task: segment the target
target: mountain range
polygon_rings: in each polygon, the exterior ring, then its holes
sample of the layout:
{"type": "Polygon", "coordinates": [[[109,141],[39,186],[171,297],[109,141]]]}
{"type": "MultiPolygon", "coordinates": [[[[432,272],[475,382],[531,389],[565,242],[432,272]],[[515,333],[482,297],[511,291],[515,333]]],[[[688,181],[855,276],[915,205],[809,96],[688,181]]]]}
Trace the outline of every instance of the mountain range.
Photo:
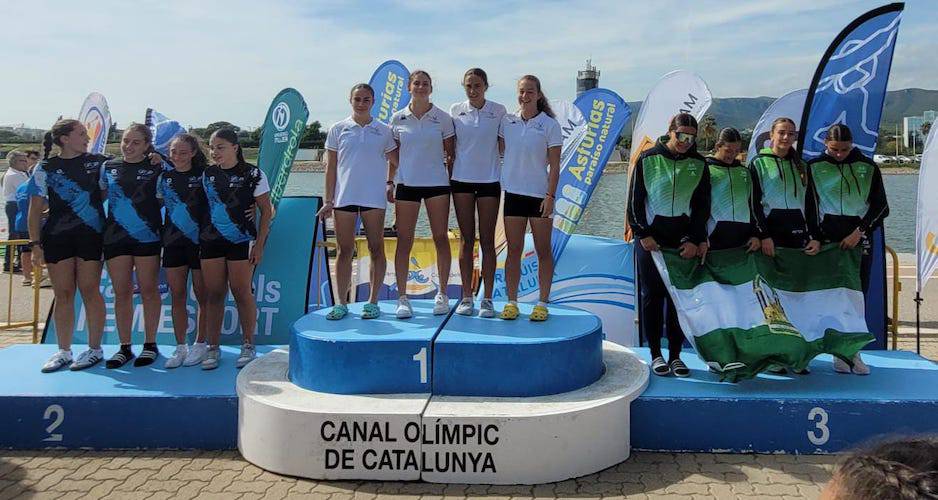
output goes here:
{"type": "MultiPolygon", "coordinates": [[[[887,91],[880,130],[891,130],[898,124],[901,128],[903,116],[921,116],[925,110],[938,110],[938,90],[928,90],[915,88],[887,91]]],[[[775,97],[748,97],[714,98],[712,104],[707,113],[713,115],[719,128],[730,126],[743,130],[753,128],[762,114],[776,98],[775,97]]],[[[640,110],[641,101],[628,103],[632,110],[632,116],[637,117],[640,110]]],[[[629,137],[631,133],[631,127],[627,126],[625,136],[629,137]]],[[[801,117],[793,117],[797,122],[801,117]]]]}

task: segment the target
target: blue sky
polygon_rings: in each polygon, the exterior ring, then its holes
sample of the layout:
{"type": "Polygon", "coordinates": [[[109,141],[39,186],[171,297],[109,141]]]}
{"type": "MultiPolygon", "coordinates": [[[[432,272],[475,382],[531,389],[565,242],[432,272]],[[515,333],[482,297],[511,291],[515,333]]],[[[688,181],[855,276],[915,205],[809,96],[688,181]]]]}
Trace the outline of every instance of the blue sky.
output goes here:
{"type": "MultiPolygon", "coordinates": [[[[433,101],[444,108],[465,97],[459,85],[464,70],[475,65],[487,70],[492,86],[488,97],[514,108],[514,81],[525,72],[540,75],[548,98],[573,98],[576,73],[590,56],[601,72],[601,85],[616,91],[627,100],[641,100],[660,76],[678,67],[698,72],[708,83],[715,97],[776,95],[807,86],[820,57],[835,35],[854,17],[885,2],[842,0],[790,0],[783,2],[728,0],[679,1],[541,2],[402,0],[376,2],[277,0],[208,0],[204,1],[156,0],[73,2],[34,0],[9,0],[0,35],[2,62],[0,124],[22,123],[46,128],[60,115],[75,116],[86,94],[97,90],[107,96],[114,119],[122,126],[142,118],[148,105],[192,127],[223,119],[244,127],[259,127],[272,97],[283,87],[296,87],[306,98],[312,119],[328,125],[348,115],[347,91],[354,83],[367,80],[378,63],[393,58],[430,72],[434,79],[433,101]]],[[[906,5],[891,75],[890,88],[938,88],[938,1],[910,0],[906,5]]]]}

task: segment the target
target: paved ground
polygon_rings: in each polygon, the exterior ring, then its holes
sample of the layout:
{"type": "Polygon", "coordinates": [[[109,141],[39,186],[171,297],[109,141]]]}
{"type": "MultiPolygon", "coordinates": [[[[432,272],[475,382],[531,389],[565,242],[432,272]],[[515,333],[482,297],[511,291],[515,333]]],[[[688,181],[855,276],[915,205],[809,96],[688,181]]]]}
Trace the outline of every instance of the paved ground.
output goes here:
{"type": "MultiPolygon", "coordinates": [[[[822,456],[636,453],[627,461],[602,472],[574,480],[536,486],[483,486],[390,482],[322,482],[302,480],[269,473],[244,461],[237,452],[135,451],[108,452],[56,451],[0,451],[0,500],[15,498],[112,498],[116,499],[151,498],[209,498],[232,499],[265,498],[414,498],[448,497],[525,498],[583,498],[610,497],[644,499],[817,498],[821,488],[829,479],[836,457],[822,456]]],[[[923,310],[923,355],[938,360],[938,283],[937,279],[926,290],[926,304],[923,310]]],[[[914,266],[899,269],[904,289],[900,296],[902,332],[899,345],[903,349],[914,349],[914,307],[912,303],[914,266]]],[[[27,321],[31,314],[31,302],[23,287],[14,291],[14,319],[27,321]]],[[[23,330],[0,332],[0,348],[30,341],[31,331],[23,330]]],[[[6,304],[7,287],[4,276],[0,281],[0,304],[6,304]]],[[[42,311],[47,311],[51,291],[42,290],[42,311]]],[[[0,311],[0,319],[6,318],[5,311],[0,311]]],[[[901,260],[911,262],[906,255],[901,260]]]]}

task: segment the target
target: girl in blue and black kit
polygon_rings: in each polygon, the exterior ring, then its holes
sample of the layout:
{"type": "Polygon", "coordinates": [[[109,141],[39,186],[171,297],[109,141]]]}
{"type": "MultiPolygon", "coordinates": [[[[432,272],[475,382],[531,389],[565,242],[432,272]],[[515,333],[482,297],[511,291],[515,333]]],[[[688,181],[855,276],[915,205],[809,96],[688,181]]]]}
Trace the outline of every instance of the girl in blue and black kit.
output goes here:
{"type": "Polygon", "coordinates": [[[165,363],[165,368],[170,369],[182,366],[193,366],[202,362],[207,352],[207,345],[205,341],[204,286],[200,265],[199,224],[208,208],[203,183],[203,174],[208,163],[198,138],[190,134],[180,134],[173,139],[170,145],[170,156],[171,168],[164,170],[158,186],[158,195],[163,201],[166,210],[162,235],[163,263],[170,292],[174,333],[177,344],[175,352],[165,363]],[[191,271],[192,286],[199,309],[197,313],[197,341],[189,348],[186,338],[189,321],[187,302],[188,282],[191,271]]]}
{"type": "Polygon", "coordinates": [[[253,268],[261,262],[273,212],[269,194],[270,190],[266,176],[258,167],[245,162],[236,132],[230,129],[222,129],[215,132],[210,139],[211,156],[214,164],[206,168],[203,176],[208,208],[201,226],[200,240],[201,264],[206,293],[206,327],[209,350],[202,364],[202,369],[212,369],[218,366],[220,355],[219,345],[226,293],[229,287],[236,303],[244,343],[235,366],[240,369],[256,357],[254,338],[257,319],[256,303],[252,288],[253,268]],[[256,225],[252,214],[255,206],[260,209],[260,222],[256,225]]]}
{"type": "Polygon", "coordinates": [[[157,186],[163,167],[160,161],[153,162],[147,157],[152,151],[152,133],[146,125],[132,123],[124,132],[121,143],[122,158],[106,161],[102,173],[102,183],[107,190],[108,211],[103,240],[103,251],[115,296],[115,316],[121,347],[106,363],[107,368],[119,368],[135,357],[131,349],[132,338],[134,277],[140,294],[143,310],[145,338],[143,348],[133,365],[138,367],[152,364],[158,356],[156,336],[161,308],[161,299],[158,289],[161,245],[160,236],[162,221],[161,206],[156,194],[157,186]]]}
{"type": "Polygon", "coordinates": [[[103,298],[99,289],[101,275],[102,233],[104,228],[103,187],[101,183],[101,171],[105,156],[86,153],[90,139],[84,126],[78,120],[59,120],[46,135],[44,142],[44,161],[36,168],[33,178],[35,190],[30,199],[28,227],[34,265],[47,264],[55,298],[53,316],[59,350],[41,367],[43,372],[54,372],[68,365],[73,371],[87,368],[103,360],[101,344],[105,314],[103,298]],[[75,289],[81,292],[88,324],[88,349],[73,360],[71,349],[75,318],[75,289]],[[59,148],[59,156],[49,157],[53,144],[59,148]],[[41,219],[47,210],[48,215],[44,226],[41,219]]]}

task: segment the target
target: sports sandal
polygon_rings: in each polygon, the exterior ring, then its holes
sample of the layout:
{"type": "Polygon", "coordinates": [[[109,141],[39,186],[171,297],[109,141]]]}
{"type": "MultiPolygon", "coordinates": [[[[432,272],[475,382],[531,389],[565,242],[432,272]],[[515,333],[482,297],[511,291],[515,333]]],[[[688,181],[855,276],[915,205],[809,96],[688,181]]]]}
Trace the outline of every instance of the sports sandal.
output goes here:
{"type": "Polygon", "coordinates": [[[517,305],[509,303],[504,306],[502,311],[499,317],[504,320],[513,320],[517,319],[519,315],[519,311],[517,305]]]}
{"type": "Polygon", "coordinates": [[[361,317],[363,319],[375,319],[379,317],[381,312],[379,306],[376,304],[368,302],[363,307],[363,311],[361,317]]]}
{"type": "Polygon", "coordinates": [[[347,305],[335,304],[332,309],[326,316],[327,320],[339,320],[345,317],[348,312],[347,305]]]}
{"type": "Polygon", "coordinates": [[[529,317],[530,321],[544,321],[548,319],[548,308],[544,306],[540,305],[535,305],[529,317]]]}

